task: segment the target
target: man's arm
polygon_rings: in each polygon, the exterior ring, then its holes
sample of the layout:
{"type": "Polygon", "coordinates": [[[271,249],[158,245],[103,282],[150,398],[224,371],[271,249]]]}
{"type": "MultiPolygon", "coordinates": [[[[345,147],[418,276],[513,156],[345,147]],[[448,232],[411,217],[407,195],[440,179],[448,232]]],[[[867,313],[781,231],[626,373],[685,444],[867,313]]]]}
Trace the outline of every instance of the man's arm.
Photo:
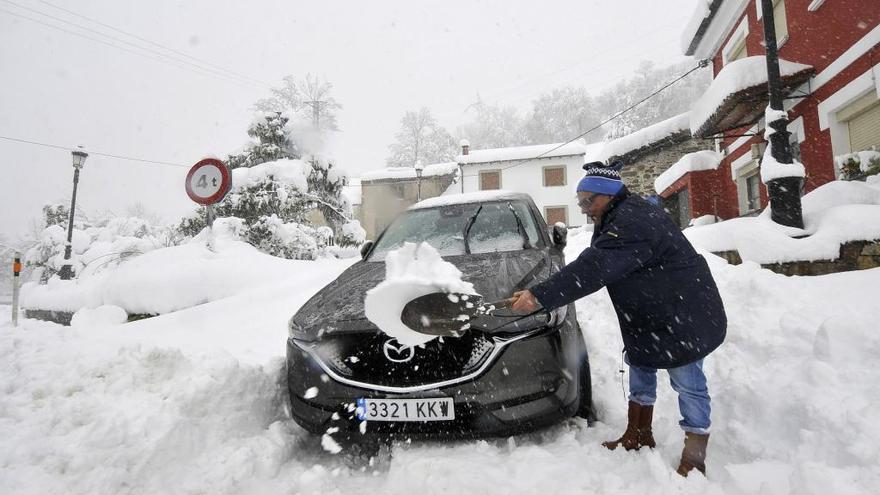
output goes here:
{"type": "MultiPolygon", "coordinates": [[[[551,309],[563,306],[594,292],[609,284],[616,282],[644,265],[653,255],[650,241],[635,234],[632,230],[623,225],[623,229],[612,227],[598,237],[593,247],[587,248],[572,262],[543,282],[532,287],[529,291],[544,308],[551,309]]],[[[517,304],[512,307],[517,310],[517,304]]]]}

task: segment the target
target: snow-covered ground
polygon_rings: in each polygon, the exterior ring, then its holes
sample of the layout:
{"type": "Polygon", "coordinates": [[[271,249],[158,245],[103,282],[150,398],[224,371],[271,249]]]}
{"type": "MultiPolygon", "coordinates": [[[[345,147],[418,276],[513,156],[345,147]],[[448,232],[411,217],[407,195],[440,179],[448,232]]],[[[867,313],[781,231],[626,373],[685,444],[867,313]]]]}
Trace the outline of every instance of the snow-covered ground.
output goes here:
{"type": "MultiPolygon", "coordinates": [[[[872,413],[880,392],[880,369],[873,364],[880,349],[880,305],[876,304],[880,269],[808,278],[778,276],[749,261],[734,268],[707,254],[726,306],[730,323],[727,342],[705,362],[713,399],[713,424],[708,456],[709,480],[696,475],[684,480],[674,473],[682,441],[675,398],[663,373],[655,416],[656,451],[608,452],[599,442],[618,436],[624,426],[626,403],[619,372],[621,343],[615,316],[604,290],[577,303],[578,313],[591,354],[595,400],[601,421],[591,427],[575,418],[544,431],[510,438],[481,441],[395,443],[391,457],[370,466],[351,468],[339,457],[322,451],[318,442],[287,418],[282,370],[287,317],[352,261],[289,262],[289,277],[270,276],[266,286],[243,285],[240,291],[202,305],[130,324],[65,327],[26,319],[13,329],[8,305],[0,309],[0,493],[262,493],[307,494],[554,493],[867,494],[880,492],[880,468],[877,463],[880,428],[872,413]]],[[[588,244],[588,233],[573,230],[566,256],[571,259],[588,244]]]]}

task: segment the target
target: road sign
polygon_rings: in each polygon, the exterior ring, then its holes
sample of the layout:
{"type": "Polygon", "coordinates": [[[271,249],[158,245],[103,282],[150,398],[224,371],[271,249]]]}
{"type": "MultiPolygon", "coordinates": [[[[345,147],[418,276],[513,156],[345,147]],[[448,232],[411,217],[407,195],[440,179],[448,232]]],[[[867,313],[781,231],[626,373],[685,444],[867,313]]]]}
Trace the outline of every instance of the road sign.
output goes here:
{"type": "Polygon", "coordinates": [[[227,194],[231,187],[231,176],[228,169],[222,161],[212,158],[205,158],[194,165],[187,175],[185,185],[188,196],[195,202],[204,205],[209,205],[219,202],[227,194]]]}

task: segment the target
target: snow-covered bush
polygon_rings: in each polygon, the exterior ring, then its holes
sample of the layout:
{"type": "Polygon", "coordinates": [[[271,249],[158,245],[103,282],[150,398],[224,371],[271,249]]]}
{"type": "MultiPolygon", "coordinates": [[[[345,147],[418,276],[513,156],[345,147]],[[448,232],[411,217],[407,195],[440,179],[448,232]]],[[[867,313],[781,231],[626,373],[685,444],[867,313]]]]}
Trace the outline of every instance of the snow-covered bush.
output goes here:
{"type": "Polygon", "coordinates": [[[840,173],[841,180],[864,180],[868,177],[880,173],[880,152],[876,147],[872,147],[866,150],[846,154],[835,157],[834,162],[840,173]]]}
{"type": "MultiPolygon", "coordinates": [[[[173,230],[150,225],[146,220],[135,217],[108,217],[92,225],[86,220],[80,221],[72,231],[71,256],[70,262],[74,275],[78,277],[91,275],[109,267],[114,267],[129,258],[151,250],[166,246],[173,242],[168,236],[173,230]]],[[[41,232],[37,241],[24,255],[24,264],[32,270],[31,279],[44,283],[58,274],[65,262],[64,258],[67,235],[67,229],[57,224],[49,223],[61,217],[57,208],[45,207],[44,211],[47,227],[41,232]]]]}
{"type": "Polygon", "coordinates": [[[273,214],[272,216],[262,218],[247,228],[246,239],[253,245],[265,253],[275,256],[288,259],[312,260],[317,257],[319,250],[316,230],[304,225],[292,222],[287,224],[273,214]]]}

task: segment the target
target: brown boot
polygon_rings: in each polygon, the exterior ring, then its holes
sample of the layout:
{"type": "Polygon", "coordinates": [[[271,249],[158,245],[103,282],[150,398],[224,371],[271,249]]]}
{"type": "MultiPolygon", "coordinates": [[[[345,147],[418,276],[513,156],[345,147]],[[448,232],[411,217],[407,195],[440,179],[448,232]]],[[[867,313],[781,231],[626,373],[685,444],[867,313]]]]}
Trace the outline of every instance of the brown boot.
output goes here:
{"type": "Polygon", "coordinates": [[[709,437],[709,434],[703,435],[686,432],[680,464],[677,469],[678,474],[687,477],[689,472],[696,469],[705,476],[706,472],[705,462],[707,445],[709,437]]]}
{"type": "Polygon", "coordinates": [[[638,442],[640,447],[648,447],[652,449],[657,446],[652,434],[652,427],[653,405],[641,406],[638,427],[638,442]]]}
{"type": "Polygon", "coordinates": [[[640,420],[640,414],[643,407],[633,401],[629,401],[628,412],[628,422],[626,430],[618,440],[604,442],[601,444],[610,450],[615,450],[619,445],[623,445],[626,451],[639,449],[639,431],[638,427],[640,420]]]}

